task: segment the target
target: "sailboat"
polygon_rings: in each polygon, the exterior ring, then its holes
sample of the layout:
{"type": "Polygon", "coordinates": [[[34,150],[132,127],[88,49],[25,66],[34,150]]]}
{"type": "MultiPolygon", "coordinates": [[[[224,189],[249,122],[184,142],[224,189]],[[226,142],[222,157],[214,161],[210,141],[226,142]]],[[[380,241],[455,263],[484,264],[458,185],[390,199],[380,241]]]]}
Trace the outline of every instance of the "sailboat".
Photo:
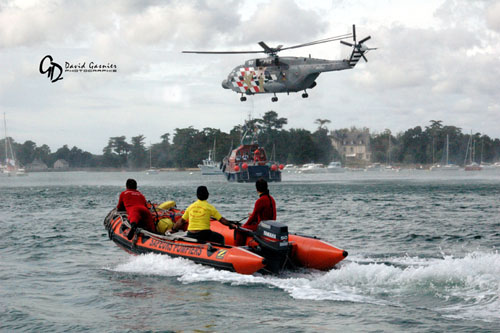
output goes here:
{"type": "Polygon", "coordinates": [[[202,159],[202,164],[198,164],[199,169],[201,170],[201,174],[204,175],[222,175],[223,173],[222,171],[217,164],[215,160],[215,158],[216,140],[214,138],[214,143],[213,150],[209,150],[208,158],[203,160],[202,159]]]}
{"type": "Polygon", "coordinates": [[[480,171],[483,169],[482,166],[475,162],[475,147],[474,140],[472,135],[472,131],[468,142],[465,159],[464,163],[465,165],[464,170],[467,171],[480,171]],[[467,165],[467,158],[469,158],[469,162],[467,165]]]}
{"type": "Polygon", "coordinates": [[[389,135],[388,142],[387,156],[386,161],[386,165],[384,169],[382,170],[388,171],[392,171],[399,172],[401,168],[397,168],[392,166],[391,157],[391,135],[389,135]]]}
{"type": "Polygon", "coordinates": [[[439,164],[435,165],[430,168],[431,171],[456,171],[460,169],[458,165],[453,164],[449,163],[449,136],[448,133],[446,137],[445,156],[445,164],[443,165],[439,164]]]}
{"type": "Polygon", "coordinates": [[[5,164],[2,168],[2,174],[9,176],[26,176],[27,174],[24,168],[21,168],[15,156],[14,150],[13,150],[11,141],[7,134],[7,129],[5,112],[4,117],[5,149],[5,164]]]}
{"type": "Polygon", "coordinates": [[[146,172],[146,174],[150,175],[154,175],[159,174],[159,170],[152,167],[152,145],[149,150],[149,158],[150,164],[149,168],[146,172]]]}

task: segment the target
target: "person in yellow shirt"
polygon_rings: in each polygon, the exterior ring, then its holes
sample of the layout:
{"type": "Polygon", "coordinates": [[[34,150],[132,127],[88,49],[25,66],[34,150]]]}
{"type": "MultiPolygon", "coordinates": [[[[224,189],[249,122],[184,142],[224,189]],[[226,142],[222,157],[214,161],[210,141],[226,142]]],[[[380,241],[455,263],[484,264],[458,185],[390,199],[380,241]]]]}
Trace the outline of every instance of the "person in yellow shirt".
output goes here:
{"type": "Polygon", "coordinates": [[[172,230],[174,232],[179,231],[185,223],[189,222],[187,236],[202,241],[209,241],[224,244],[224,237],[220,234],[210,230],[210,222],[212,217],[231,228],[236,228],[235,224],[222,217],[215,207],[206,201],[209,197],[209,193],[206,186],[199,186],[197,189],[197,196],[198,200],[191,204],[185,211],[181,219],[177,221],[172,230]]]}

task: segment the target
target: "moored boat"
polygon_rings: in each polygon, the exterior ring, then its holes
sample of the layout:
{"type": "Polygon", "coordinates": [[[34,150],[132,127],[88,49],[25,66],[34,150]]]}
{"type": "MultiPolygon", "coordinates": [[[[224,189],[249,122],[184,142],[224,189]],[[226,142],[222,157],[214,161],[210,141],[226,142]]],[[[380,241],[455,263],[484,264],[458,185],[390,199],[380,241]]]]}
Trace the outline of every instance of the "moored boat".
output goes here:
{"type": "Polygon", "coordinates": [[[281,182],[281,171],[285,166],[269,159],[264,148],[259,145],[255,134],[252,136],[247,130],[241,140],[240,146],[232,150],[228,156],[224,158],[221,168],[225,176],[228,181],[245,182],[254,182],[260,178],[262,178],[269,182],[281,182]]]}
{"type": "Polygon", "coordinates": [[[345,172],[345,169],[342,167],[341,162],[337,161],[333,161],[329,163],[327,167],[327,171],[330,173],[341,173],[345,172]]]}
{"type": "MultiPolygon", "coordinates": [[[[155,253],[188,259],[200,264],[211,266],[220,269],[232,271],[242,274],[252,274],[257,272],[278,274],[287,269],[292,269],[300,267],[324,270],[332,269],[339,262],[347,256],[347,252],[317,238],[302,235],[288,234],[288,226],[275,221],[262,221],[255,232],[241,228],[234,230],[216,221],[211,222],[211,229],[224,235],[225,245],[215,243],[203,242],[188,237],[182,232],[172,234],[162,235],[139,229],[130,241],[127,237],[130,227],[126,212],[121,212],[114,209],[105,217],[104,224],[110,239],[120,247],[128,252],[135,254],[155,253]]],[[[174,220],[182,215],[182,211],[173,208],[159,213],[152,205],[153,215],[156,221],[168,215],[174,220]]]]}
{"type": "Polygon", "coordinates": [[[299,169],[299,173],[325,173],[329,171],[324,167],[324,165],[323,164],[311,163],[307,163],[309,164],[305,164],[300,168],[299,169]]]}
{"type": "Polygon", "coordinates": [[[212,158],[212,152],[213,151],[209,150],[209,154],[207,159],[202,160],[202,164],[198,164],[198,168],[200,169],[202,175],[222,175],[222,171],[219,167],[219,166],[212,158]]]}
{"type": "Polygon", "coordinates": [[[214,142],[213,150],[209,150],[208,157],[207,159],[202,160],[202,164],[198,164],[198,168],[200,169],[202,175],[222,175],[223,173],[221,169],[220,168],[220,164],[215,161],[216,141],[215,139],[214,142]]]}

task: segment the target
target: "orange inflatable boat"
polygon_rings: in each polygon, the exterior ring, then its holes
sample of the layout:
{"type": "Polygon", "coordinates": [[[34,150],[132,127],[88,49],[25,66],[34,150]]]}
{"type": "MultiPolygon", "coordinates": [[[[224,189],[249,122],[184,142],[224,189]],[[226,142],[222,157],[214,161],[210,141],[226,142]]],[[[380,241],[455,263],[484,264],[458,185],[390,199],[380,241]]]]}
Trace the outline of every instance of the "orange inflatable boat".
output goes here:
{"type": "MultiPolygon", "coordinates": [[[[225,245],[214,243],[200,242],[195,239],[186,237],[184,232],[162,235],[138,229],[131,241],[127,237],[130,226],[126,212],[120,212],[113,209],[104,220],[104,225],[108,232],[109,238],[126,251],[136,254],[155,253],[164,254],[174,257],[182,257],[198,263],[243,274],[252,274],[256,272],[278,274],[287,269],[293,269],[302,267],[323,270],[330,270],[347,256],[347,252],[317,238],[302,235],[288,234],[288,227],[276,221],[262,221],[255,232],[240,228],[236,229],[230,229],[217,221],[211,221],[211,229],[224,235],[225,245]]],[[[170,208],[159,215],[155,204],[150,207],[154,216],[157,221],[169,215],[173,220],[180,217],[182,212],[174,208],[170,208]]]]}

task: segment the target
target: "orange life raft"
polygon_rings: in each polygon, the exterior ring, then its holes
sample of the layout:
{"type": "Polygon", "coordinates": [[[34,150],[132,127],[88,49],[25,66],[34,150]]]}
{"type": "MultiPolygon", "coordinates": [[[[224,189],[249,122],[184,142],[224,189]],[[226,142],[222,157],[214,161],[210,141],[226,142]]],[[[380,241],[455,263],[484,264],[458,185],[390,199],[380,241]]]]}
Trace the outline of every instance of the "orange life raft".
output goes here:
{"type": "MultiPolygon", "coordinates": [[[[161,235],[144,230],[138,229],[131,241],[127,237],[130,227],[126,212],[120,212],[113,209],[104,220],[105,227],[108,231],[109,238],[126,251],[136,254],[155,253],[164,254],[174,257],[183,257],[198,263],[243,274],[252,274],[256,272],[267,272],[279,274],[285,269],[291,269],[301,267],[323,270],[331,269],[347,256],[347,252],[337,248],[330,244],[314,237],[289,234],[287,226],[275,221],[262,221],[255,232],[242,229],[231,229],[217,221],[211,221],[211,229],[223,235],[225,240],[225,245],[214,243],[200,242],[195,239],[187,237],[181,232],[168,235],[161,235]]],[[[152,206],[154,219],[164,218],[152,206]]],[[[169,212],[179,216],[182,212],[172,207],[169,212]]]]}

